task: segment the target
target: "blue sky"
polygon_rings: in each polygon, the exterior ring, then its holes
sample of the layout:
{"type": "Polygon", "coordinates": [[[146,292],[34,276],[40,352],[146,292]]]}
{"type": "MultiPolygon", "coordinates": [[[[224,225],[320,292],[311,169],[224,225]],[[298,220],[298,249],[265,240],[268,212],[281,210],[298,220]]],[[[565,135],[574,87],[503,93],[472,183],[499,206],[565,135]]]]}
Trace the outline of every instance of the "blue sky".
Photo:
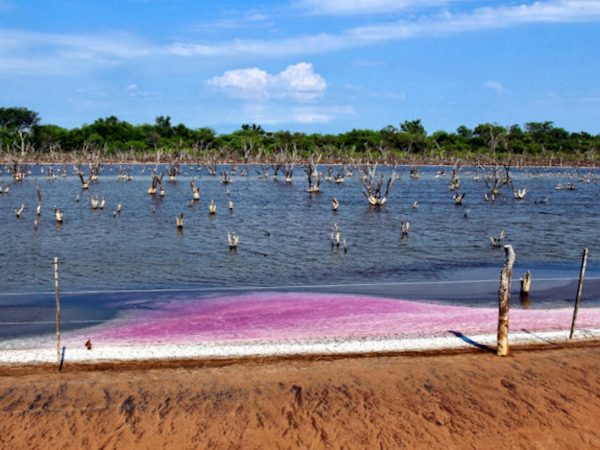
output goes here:
{"type": "Polygon", "coordinates": [[[39,112],[44,122],[73,128],[111,114],[133,123],[153,122],[157,115],[170,115],[174,123],[182,122],[191,127],[209,126],[222,133],[236,129],[243,123],[258,123],[271,130],[285,129],[336,133],[354,128],[378,128],[420,118],[429,132],[492,121],[503,125],[548,120],[571,131],[600,133],[600,1],[592,0],[291,0],[283,1],[101,0],[0,0],[0,106],[25,106],[39,112]]]}

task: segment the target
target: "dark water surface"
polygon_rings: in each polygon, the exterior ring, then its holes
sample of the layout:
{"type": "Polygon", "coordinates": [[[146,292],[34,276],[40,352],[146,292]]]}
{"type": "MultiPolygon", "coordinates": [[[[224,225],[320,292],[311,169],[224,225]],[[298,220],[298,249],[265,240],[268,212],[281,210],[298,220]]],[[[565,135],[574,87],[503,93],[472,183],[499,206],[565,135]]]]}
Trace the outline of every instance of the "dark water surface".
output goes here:
{"type": "MultiPolygon", "coordinates": [[[[488,241],[503,228],[517,255],[515,279],[528,269],[534,274],[532,306],[545,307],[548,301],[560,306],[573,296],[583,248],[589,247],[588,278],[584,297],[589,304],[600,303],[600,288],[593,278],[600,276],[600,187],[597,181],[599,171],[565,169],[511,169],[515,187],[529,189],[525,201],[516,201],[507,186],[495,202],[484,201],[485,184],[476,168],[462,167],[460,192],[466,192],[464,206],[455,206],[449,186],[450,168],[441,176],[435,176],[440,167],[421,167],[419,179],[411,179],[408,166],[395,169],[400,178],[394,183],[386,207],[375,209],[367,204],[357,171],[342,184],[322,181],[320,195],[306,194],[306,174],[297,166],[292,184],[257,177],[257,167],[248,167],[249,176],[235,176],[228,186],[199,166],[184,167],[175,184],[165,182],[165,198],[147,196],[151,178],[149,166],[134,166],[131,181],[117,181],[117,166],[105,166],[98,181],[82,192],[80,179],[72,175],[50,179],[40,172],[48,166],[31,166],[32,175],[16,184],[4,170],[0,178],[4,187],[10,184],[10,192],[0,194],[0,322],[46,320],[51,307],[53,285],[53,257],[60,257],[61,285],[73,320],[104,320],[135,298],[142,303],[166,295],[204,295],[214,289],[239,288],[240,292],[268,286],[282,290],[307,289],[318,284],[320,291],[348,292],[486,305],[493,302],[504,254],[488,241]],[[330,246],[330,228],[335,221],[349,245],[348,253],[330,246]],[[39,225],[35,228],[36,184],[42,190],[43,204],[39,225]],[[228,250],[227,234],[231,230],[241,235],[238,252],[228,250]],[[105,210],[91,210],[90,196],[106,196],[105,210]],[[190,207],[192,178],[201,188],[201,199],[190,207]],[[400,220],[410,221],[410,239],[401,239],[400,220]],[[55,206],[64,209],[64,223],[57,226],[52,213],[55,206]],[[185,212],[185,229],[180,233],[175,228],[175,215],[185,212]],[[576,190],[555,190],[556,184],[576,183],[576,190]],[[217,202],[217,214],[209,217],[208,204],[212,198],[217,202]],[[340,211],[332,212],[331,197],[340,200],[340,211]],[[124,203],[121,215],[112,217],[118,201],[124,203]],[[189,289],[188,294],[164,292],[160,289],[189,289]],[[26,205],[20,220],[15,217],[14,209],[26,205]],[[226,205],[230,199],[236,204],[231,213],[226,205]]],[[[378,168],[386,174],[392,169],[378,168]]]]}

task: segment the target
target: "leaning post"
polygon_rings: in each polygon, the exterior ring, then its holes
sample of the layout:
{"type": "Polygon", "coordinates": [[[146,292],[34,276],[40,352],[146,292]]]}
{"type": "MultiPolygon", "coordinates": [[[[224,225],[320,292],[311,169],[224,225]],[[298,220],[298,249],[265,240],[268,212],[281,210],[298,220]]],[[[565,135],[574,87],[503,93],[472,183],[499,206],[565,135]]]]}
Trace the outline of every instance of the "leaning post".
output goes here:
{"type": "Polygon", "coordinates": [[[584,248],[580,273],[578,287],[574,309],[571,327],[570,332],[569,339],[572,339],[575,331],[576,321],[578,313],[579,306],[582,294],[585,273],[588,256],[588,248],[584,248]]]}
{"type": "Polygon", "coordinates": [[[59,284],[59,262],[58,257],[54,257],[54,276],[55,292],[56,314],[56,342],[57,362],[60,371],[61,361],[61,349],[60,326],[60,307],[59,284]]]}
{"type": "Polygon", "coordinates": [[[497,343],[497,355],[502,356],[507,356],[509,349],[508,333],[509,327],[509,316],[510,292],[512,277],[512,270],[516,255],[513,249],[512,245],[504,245],[505,255],[505,262],[500,275],[500,284],[498,292],[499,308],[497,343]]]}

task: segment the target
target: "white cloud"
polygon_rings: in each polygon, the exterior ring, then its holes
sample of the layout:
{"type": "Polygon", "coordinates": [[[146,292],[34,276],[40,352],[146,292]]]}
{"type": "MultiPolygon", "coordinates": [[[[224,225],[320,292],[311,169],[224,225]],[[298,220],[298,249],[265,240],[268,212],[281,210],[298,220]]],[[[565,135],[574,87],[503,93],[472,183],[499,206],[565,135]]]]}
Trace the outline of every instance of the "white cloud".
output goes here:
{"type": "Polygon", "coordinates": [[[270,28],[274,25],[267,14],[255,11],[249,11],[242,15],[237,14],[233,17],[218,18],[210,21],[200,23],[193,26],[191,28],[196,31],[208,32],[213,31],[220,32],[223,30],[238,30],[244,28],[260,27],[260,29],[270,28]]]}
{"type": "Polygon", "coordinates": [[[501,94],[507,92],[506,88],[500,83],[500,82],[491,80],[483,83],[483,86],[488,89],[495,91],[497,94],[501,94]]]}
{"type": "Polygon", "coordinates": [[[313,123],[328,123],[341,116],[351,115],[355,114],[355,110],[350,106],[320,106],[318,107],[297,107],[292,109],[292,121],[296,123],[310,124],[313,123]]]}
{"type": "Polygon", "coordinates": [[[275,75],[258,68],[250,68],[227,71],[222,75],[209,79],[208,84],[235,98],[248,99],[290,98],[300,101],[312,100],[323,96],[327,88],[327,84],[323,77],[314,71],[312,64],[301,62],[288,67],[275,75]]]}
{"type": "Polygon", "coordinates": [[[314,72],[312,64],[302,62],[297,64],[289,66],[276,76],[282,85],[283,91],[292,97],[301,100],[310,100],[322,96],[325,92],[327,88],[327,84],[322,76],[314,72]]]}
{"type": "Polygon", "coordinates": [[[209,79],[208,84],[221,90],[231,96],[244,99],[259,99],[268,97],[268,89],[269,85],[273,84],[273,76],[261,69],[257,68],[242,69],[226,71],[223,75],[209,79]]]}
{"type": "Polygon", "coordinates": [[[387,22],[352,28],[337,34],[325,33],[295,37],[277,40],[237,40],[207,43],[176,42],[166,47],[165,52],[184,57],[202,56],[206,57],[231,56],[252,56],[273,57],[322,53],[377,44],[390,41],[482,31],[494,28],[508,28],[526,24],[545,23],[592,22],[600,20],[600,1],[592,0],[549,0],[505,6],[487,7],[459,13],[443,12],[436,15],[421,16],[411,21],[406,20],[387,22]]]}
{"type": "Polygon", "coordinates": [[[227,71],[222,75],[208,80],[208,85],[231,97],[244,100],[241,104],[228,111],[226,121],[231,123],[250,122],[259,123],[267,125],[328,123],[344,116],[355,114],[353,107],[348,105],[334,105],[323,102],[323,97],[327,89],[327,84],[323,77],[314,71],[312,64],[303,62],[289,66],[277,73],[271,74],[259,68],[250,68],[227,71]]]}
{"type": "Polygon", "coordinates": [[[236,109],[235,114],[230,113],[224,118],[225,122],[234,124],[245,123],[259,123],[265,125],[310,124],[320,124],[329,123],[343,117],[356,114],[353,106],[343,105],[308,105],[296,106],[284,104],[248,102],[240,109],[236,109]]]}
{"type": "Polygon", "coordinates": [[[423,37],[479,31],[494,28],[507,28],[527,24],[544,23],[596,21],[600,20],[600,1],[562,0],[544,1],[508,6],[478,8],[471,12],[455,14],[447,12],[431,17],[422,18],[412,22],[401,21],[354,28],[346,32],[352,41],[364,44],[423,37]]]}
{"type": "Polygon", "coordinates": [[[144,90],[142,90],[137,84],[133,83],[125,87],[123,91],[127,95],[131,97],[141,97],[145,98],[152,97],[158,97],[161,95],[157,92],[153,92],[144,90]]]}
{"type": "MultiPolygon", "coordinates": [[[[0,76],[29,75],[40,76],[69,75],[118,65],[132,61],[163,61],[171,57],[196,58],[248,58],[257,57],[272,58],[335,52],[340,50],[377,45],[383,43],[425,37],[451,35],[539,23],[594,22],[600,21],[600,0],[550,0],[540,1],[522,0],[520,4],[504,5],[480,8],[453,13],[448,10],[411,15],[410,19],[387,21],[351,28],[335,33],[320,33],[309,35],[298,35],[280,39],[239,39],[220,41],[173,41],[161,44],[154,44],[131,33],[108,32],[98,33],[49,33],[0,28],[0,76]]],[[[365,11],[367,0],[319,0],[318,4],[332,11],[344,8],[358,12],[365,11]]],[[[417,0],[373,0],[368,2],[370,10],[416,6],[417,0]]],[[[319,87],[296,91],[299,97],[309,98],[321,95],[319,87]]],[[[246,23],[266,21],[268,18],[258,11],[243,18],[246,23]]],[[[267,86],[264,95],[272,95],[271,78],[276,75],[266,74],[267,86]]],[[[239,92],[261,92],[259,88],[249,86],[239,92]]],[[[431,6],[439,0],[423,0],[431,6]]],[[[307,6],[310,1],[317,5],[317,0],[302,0],[307,6]]]]}
{"type": "Polygon", "coordinates": [[[211,43],[174,42],[166,47],[165,51],[170,54],[183,57],[226,57],[253,56],[276,57],[293,55],[322,53],[357,46],[351,42],[347,42],[346,36],[323,33],[315,35],[296,37],[278,40],[235,40],[211,43]]]}
{"type": "Polygon", "coordinates": [[[6,29],[0,29],[0,72],[25,74],[63,75],[83,71],[94,67],[113,66],[127,60],[141,59],[155,53],[156,50],[134,35],[127,33],[73,34],[48,33],[6,29]]]}
{"type": "Polygon", "coordinates": [[[446,4],[449,0],[300,0],[295,4],[301,8],[306,9],[309,13],[319,15],[358,15],[384,13],[394,12],[407,9],[420,8],[431,6],[446,4]]]}

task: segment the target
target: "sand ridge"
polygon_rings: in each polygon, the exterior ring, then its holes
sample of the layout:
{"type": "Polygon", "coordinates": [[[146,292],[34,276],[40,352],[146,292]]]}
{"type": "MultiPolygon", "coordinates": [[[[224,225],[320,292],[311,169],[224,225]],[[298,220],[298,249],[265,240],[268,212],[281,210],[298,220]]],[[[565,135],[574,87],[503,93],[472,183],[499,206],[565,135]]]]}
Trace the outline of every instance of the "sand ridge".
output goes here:
{"type": "Polygon", "coordinates": [[[354,357],[337,359],[292,359],[276,361],[240,361],[216,367],[139,368],[52,373],[35,371],[19,374],[0,372],[0,448],[182,448],[266,449],[309,448],[574,448],[600,448],[600,376],[597,372],[600,344],[589,343],[581,346],[540,350],[514,350],[509,358],[500,358],[487,351],[451,355],[354,357]]]}

